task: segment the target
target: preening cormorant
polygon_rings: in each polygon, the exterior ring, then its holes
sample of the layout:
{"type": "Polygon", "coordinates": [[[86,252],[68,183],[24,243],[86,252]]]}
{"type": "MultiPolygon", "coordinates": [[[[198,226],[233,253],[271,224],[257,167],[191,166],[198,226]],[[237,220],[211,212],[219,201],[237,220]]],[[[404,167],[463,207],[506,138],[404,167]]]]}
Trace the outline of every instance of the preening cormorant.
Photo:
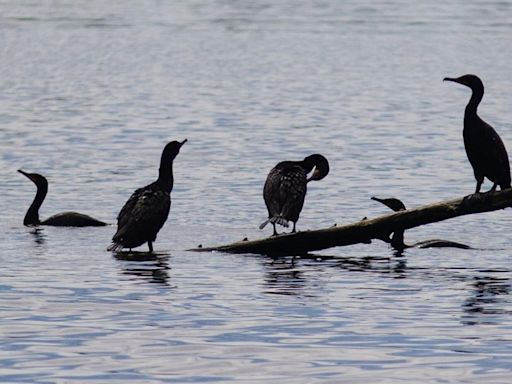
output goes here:
{"type": "Polygon", "coordinates": [[[494,191],[498,184],[502,190],[511,186],[511,180],[509,160],[505,145],[495,130],[478,116],[477,111],[478,106],[483,97],[484,91],[484,87],[480,78],[475,75],[468,74],[457,78],[444,78],[444,81],[452,81],[469,87],[472,91],[471,97],[465,109],[463,134],[465,147],[468,158],[472,166],[477,183],[475,193],[479,192],[485,176],[493,183],[491,191],[494,191]]]}
{"type": "Polygon", "coordinates": [[[75,212],[65,212],[54,215],[41,222],[39,218],[39,209],[45,199],[48,189],[48,183],[45,177],[36,173],[28,173],[21,170],[17,171],[30,179],[37,186],[37,193],[24,218],[23,224],[27,226],[35,226],[39,225],[58,226],[80,227],[89,226],[104,226],[108,224],[86,215],[75,212]]]}
{"type": "MultiPolygon", "coordinates": [[[[395,250],[402,251],[407,248],[419,248],[450,247],[455,248],[470,249],[471,247],[461,243],[446,240],[438,239],[425,240],[409,245],[404,243],[404,230],[396,230],[393,234],[389,241],[386,239],[395,250]]],[[[405,206],[401,200],[394,198],[381,199],[376,197],[370,199],[380,202],[396,212],[399,211],[406,210],[405,206]]]]}
{"type": "Polygon", "coordinates": [[[173,141],[168,143],[163,150],[161,157],[158,180],[142,188],[137,189],[130,197],[121,210],[117,218],[118,224],[118,228],[112,240],[112,244],[108,248],[109,251],[118,251],[124,248],[132,249],[141,245],[146,242],[148,243],[149,251],[153,251],[152,243],[155,241],[157,234],[166,221],[170,210],[171,202],[170,196],[173,186],[173,161],[178,154],[181,147],[187,140],[186,138],[183,142],[173,141]]]}
{"type": "Polygon", "coordinates": [[[268,175],[264,186],[263,193],[264,200],[268,211],[268,219],[259,226],[262,230],[268,223],[272,223],[274,230],[272,234],[277,236],[276,223],[284,227],[288,227],[288,221],[293,221],[293,227],[292,233],[296,232],[296,224],[303,206],[305,197],[307,190],[307,183],[312,180],[321,180],[329,173],[329,164],[326,158],[319,154],[313,154],[300,161],[284,161],[279,163],[272,169],[268,175]],[[307,179],[307,174],[311,172],[315,167],[315,170],[311,177],[307,179]]]}

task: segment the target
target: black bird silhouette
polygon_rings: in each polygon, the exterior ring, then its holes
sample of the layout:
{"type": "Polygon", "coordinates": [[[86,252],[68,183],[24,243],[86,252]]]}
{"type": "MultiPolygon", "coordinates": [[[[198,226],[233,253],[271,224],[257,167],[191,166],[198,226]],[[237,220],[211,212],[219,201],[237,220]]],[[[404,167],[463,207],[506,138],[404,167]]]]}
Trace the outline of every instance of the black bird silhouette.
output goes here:
{"type": "Polygon", "coordinates": [[[108,224],[91,217],[87,215],[75,212],[65,212],[54,215],[41,222],[39,218],[39,210],[47,194],[48,188],[48,183],[45,177],[36,173],[28,173],[22,170],[17,171],[22,174],[32,181],[37,186],[37,193],[24,218],[23,224],[26,226],[36,226],[40,225],[55,226],[81,227],[88,226],[104,226],[108,224]]]}
{"type": "MultiPolygon", "coordinates": [[[[460,243],[447,240],[437,239],[425,240],[409,245],[404,243],[404,230],[396,230],[390,239],[385,239],[396,251],[401,251],[407,248],[419,248],[450,247],[455,248],[470,249],[470,246],[460,243]]],[[[372,200],[380,202],[396,212],[399,211],[406,210],[406,208],[402,201],[396,198],[389,198],[383,199],[375,197],[371,197],[372,200]]]]}
{"type": "Polygon", "coordinates": [[[484,95],[484,87],[480,78],[472,74],[468,74],[457,78],[444,78],[444,81],[452,81],[469,87],[472,91],[471,97],[465,109],[463,134],[466,153],[470,163],[471,163],[477,183],[475,193],[479,192],[485,176],[493,183],[491,191],[494,191],[498,184],[502,190],[511,186],[511,180],[509,160],[505,145],[495,130],[478,116],[477,109],[484,95]]]}
{"type": "Polygon", "coordinates": [[[262,223],[259,228],[263,229],[268,223],[272,223],[274,231],[272,235],[277,236],[276,223],[284,227],[288,227],[288,221],[293,221],[293,227],[292,233],[296,232],[296,224],[303,206],[307,189],[307,183],[312,180],[321,180],[329,173],[329,164],[326,158],[319,154],[313,154],[300,161],[284,161],[279,163],[272,169],[268,175],[264,186],[263,193],[264,200],[268,211],[268,220],[262,223]],[[306,175],[314,169],[316,170],[308,180],[306,175]]]}
{"type": "Polygon", "coordinates": [[[173,161],[178,154],[181,147],[187,140],[186,138],[183,142],[173,141],[168,143],[163,150],[161,157],[158,180],[142,188],[137,189],[130,197],[121,210],[117,218],[118,224],[118,229],[112,240],[112,244],[107,249],[110,251],[118,251],[124,248],[132,249],[141,245],[146,242],[148,243],[149,251],[153,253],[153,248],[152,244],[156,239],[157,234],[166,221],[170,210],[171,202],[170,196],[173,186],[173,161]]]}

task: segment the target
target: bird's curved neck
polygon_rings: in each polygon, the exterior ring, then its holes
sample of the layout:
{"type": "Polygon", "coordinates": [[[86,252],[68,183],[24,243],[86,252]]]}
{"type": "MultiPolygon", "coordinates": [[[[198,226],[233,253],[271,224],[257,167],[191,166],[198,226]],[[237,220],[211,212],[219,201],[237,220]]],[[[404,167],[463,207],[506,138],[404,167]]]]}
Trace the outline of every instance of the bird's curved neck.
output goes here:
{"type": "Polygon", "coordinates": [[[39,214],[39,209],[43,202],[46,196],[47,192],[47,186],[43,185],[37,185],[37,191],[36,195],[25,216],[24,221],[24,225],[40,225],[39,214]]]}
{"type": "Polygon", "coordinates": [[[465,112],[468,115],[476,115],[477,113],[477,109],[483,97],[484,92],[483,88],[477,87],[479,88],[473,88],[471,97],[466,107],[465,112]]]}
{"type": "Polygon", "coordinates": [[[164,163],[163,158],[159,169],[159,178],[158,176],[157,182],[165,191],[170,192],[172,191],[173,185],[173,171],[172,162],[170,162],[164,163]]]}
{"type": "Polygon", "coordinates": [[[299,162],[301,167],[303,168],[306,173],[306,174],[312,171],[316,164],[312,162],[303,160],[299,162]]]}

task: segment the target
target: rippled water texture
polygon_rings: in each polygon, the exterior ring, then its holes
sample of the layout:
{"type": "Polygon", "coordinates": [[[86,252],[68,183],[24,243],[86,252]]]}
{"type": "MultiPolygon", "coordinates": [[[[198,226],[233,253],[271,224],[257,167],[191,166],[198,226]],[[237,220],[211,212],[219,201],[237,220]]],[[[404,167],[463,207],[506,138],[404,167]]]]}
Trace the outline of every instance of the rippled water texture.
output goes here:
{"type": "Polygon", "coordinates": [[[474,191],[475,183],[462,143],[462,116],[470,91],[455,84],[442,83],[443,77],[477,72],[487,87],[480,112],[512,149],[511,1],[279,1],[35,1],[0,0],[0,239],[0,382],[9,383],[243,382],[248,383],[509,383],[512,371],[511,220],[509,210],[463,217],[406,232],[408,242],[437,237],[468,243],[478,250],[442,249],[412,249],[397,257],[383,242],[328,250],[306,259],[274,259],[253,255],[199,254],[185,251],[199,244],[210,245],[269,235],[272,229],[257,231],[266,214],[261,192],[266,175],[276,162],[322,152],[331,162],[331,173],[323,181],[311,184],[298,229],[317,228],[387,213],[387,208],[369,199],[373,196],[400,197],[409,207],[461,196],[474,191]],[[168,140],[189,138],[176,161],[172,212],[155,245],[156,254],[110,254],[105,250],[116,227],[72,229],[23,227],[22,218],[36,190],[16,169],[46,174],[51,188],[40,213],[43,218],[64,210],[77,210],[112,223],[131,191],[155,179],[161,150],[168,140]]]}

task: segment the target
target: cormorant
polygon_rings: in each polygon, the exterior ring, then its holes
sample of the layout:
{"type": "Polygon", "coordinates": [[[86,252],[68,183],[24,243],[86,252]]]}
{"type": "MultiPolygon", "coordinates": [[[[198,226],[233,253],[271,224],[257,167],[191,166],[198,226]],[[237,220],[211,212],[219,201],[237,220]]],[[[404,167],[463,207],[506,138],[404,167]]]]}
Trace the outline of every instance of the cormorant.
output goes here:
{"type": "MultiPolygon", "coordinates": [[[[465,249],[470,249],[471,247],[464,244],[446,240],[438,239],[424,240],[411,245],[404,244],[404,230],[398,230],[392,233],[393,235],[389,241],[386,239],[395,250],[401,251],[407,248],[418,248],[451,247],[465,249]]],[[[382,199],[375,197],[371,197],[371,199],[380,202],[396,212],[399,211],[406,210],[405,206],[401,200],[394,198],[382,199]]]]}
{"type": "Polygon", "coordinates": [[[288,227],[288,221],[293,221],[293,227],[292,233],[296,232],[296,224],[303,206],[307,189],[307,183],[312,180],[321,180],[329,173],[329,164],[326,158],[319,154],[313,154],[300,161],[284,161],[279,163],[272,169],[268,175],[264,186],[263,193],[264,200],[268,211],[268,219],[258,227],[262,230],[268,223],[272,223],[274,229],[273,236],[277,235],[276,223],[284,227],[288,227]],[[308,180],[307,174],[311,172],[315,167],[315,171],[308,180]]]}
{"type": "Polygon", "coordinates": [[[155,241],[157,234],[166,221],[170,210],[171,202],[170,196],[173,186],[173,171],[172,169],[173,161],[178,154],[181,147],[187,140],[186,138],[183,142],[173,141],[168,143],[163,150],[161,157],[158,180],[142,188],[137,189],[130,197],[121,210],[117,218],[118,224],[118,228],[112,240],[112,244],[107,249],[110,251],[118,251],[123,248],[127,248],[131,249],[139,246],[146,242],[148,243],[149,251],[153,253],[153,248],[152,243],[155,241]]]}
{"type": "Polygon", "coordinates": [[[75,212],[64,212],[52,216],[43,221],[40,221],[39,216],[39,209],[45,199],[48,189],[48,183],[45,177],[36,173],[28,173],[21,170],[17,171],[30,179],[37,186],[37,193],[24,218],[23,224],[26,226],[35,226],[39,225],[58,226],[80,227],[89,226],[104,226],[108,224],[86,215],[75,212]]]}
{"type": "Polygon", "coordinates": [[[469,160],[472,166],[477,183],[475,193],[479,193],[480,189],[485,177],[494,183],[490,191],[494,191],[499,184],[501,190],[511,187],[511,180],[509,160],[505,145],[495,130],[478,116],[477,111],[478,106],[483,97],[484,91],[484,87],[480,78],[475,75],[469,74],[456,78],[444,78],[444,81],[452,81],[469,87],[472,91],[471,97],[465,109],[463,134],[466,153],[469,160]]]}

